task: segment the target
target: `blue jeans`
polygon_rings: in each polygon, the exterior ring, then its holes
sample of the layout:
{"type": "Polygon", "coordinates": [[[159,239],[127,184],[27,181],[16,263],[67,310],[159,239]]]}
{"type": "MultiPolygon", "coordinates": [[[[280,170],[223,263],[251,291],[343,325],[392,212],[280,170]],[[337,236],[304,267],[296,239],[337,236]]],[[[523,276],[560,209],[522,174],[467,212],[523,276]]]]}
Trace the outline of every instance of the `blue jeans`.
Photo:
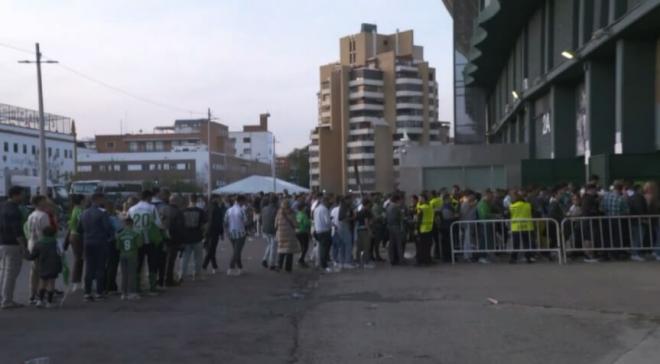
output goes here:
{"type": "Polygon", "coordinates": [[[348,264],[352,263],[352,248],[353,244],[352,240],[353,236],[350,227],[341,226],[338,230],[339,239],[338,262],[344,264],[348,264]]]}
{"type": "Polygon", "coordinates": [[[188,269],[190,261],[191,255],[193,255],[194,263],[194,275],[198,278],[202,271],[202,268],[203,242],[198,242],[191,244],[184,244],[183,256],[182,265],[182,278],[188,275],[189,269],[188,269]]]}
{"type": "Polygon", "coordinates": [[[85,264],[84,289],[85,294],[91,294],[93,281],[96,281],[96,290],[97,294],[103,294],[105,287],[105,267],[107,256],[107,246],[104,244],[85,244],[84,248],[85,264]]]}
{"type": "Polygon", "coordinates": [[[332,236],[332,243],[331,252],[332,260],[337,263],[339,263],[339,251],[341,243],[341,238],[338,233],[339,232],[335,231],[332,236]]]}

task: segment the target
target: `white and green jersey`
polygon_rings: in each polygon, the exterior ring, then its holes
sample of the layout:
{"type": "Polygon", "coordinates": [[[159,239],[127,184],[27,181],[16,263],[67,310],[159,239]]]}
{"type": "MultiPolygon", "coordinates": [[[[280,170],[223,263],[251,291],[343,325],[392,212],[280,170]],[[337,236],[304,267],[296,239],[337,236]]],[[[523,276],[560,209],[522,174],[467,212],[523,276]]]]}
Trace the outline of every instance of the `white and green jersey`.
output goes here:
{"type": "Polygon", "coordinates": [[[162,226],[160,218],[156,208],[153,204],[143,201],[141,201],[129,209],[128,213],[133,221],[134,227],[135,230],[142,233],[144,238],[144,244],[149,244],[148,234],[149,228],[153,225],[160,227],[162,226]]]}

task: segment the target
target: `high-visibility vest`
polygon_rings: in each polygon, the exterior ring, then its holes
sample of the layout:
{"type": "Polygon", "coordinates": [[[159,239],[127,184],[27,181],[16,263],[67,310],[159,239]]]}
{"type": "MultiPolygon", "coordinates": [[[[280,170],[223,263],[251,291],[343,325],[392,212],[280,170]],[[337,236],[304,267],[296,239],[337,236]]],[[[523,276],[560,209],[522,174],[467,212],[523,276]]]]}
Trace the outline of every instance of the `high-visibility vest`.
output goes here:
{"type": "Polygon", "coordinates": [[[431,206],[433,210],[437,211],[441,210],[441,209],[444,204],[443,203],[443,199],[440,197],[435,197],[430,200],[430,206],[431,206]]]}
{"type": "Polygon", "coordinates": [[[509,209],[511,218],[511,232],[525,232],[534,230],[534,225],[532,221],[523,221],[517,222],[514,220],[528,219],[532,219],[532,208],[531,204],[525,201],[518,201],[510,205],[509,209]]]}
{"type": "Polygon", "coordinates": [[[434,211],[430,204],[427,203],[423,204],[418,204],[417,209],[421,214],[420,233],[427,233],[433,231],[434,211]]]}

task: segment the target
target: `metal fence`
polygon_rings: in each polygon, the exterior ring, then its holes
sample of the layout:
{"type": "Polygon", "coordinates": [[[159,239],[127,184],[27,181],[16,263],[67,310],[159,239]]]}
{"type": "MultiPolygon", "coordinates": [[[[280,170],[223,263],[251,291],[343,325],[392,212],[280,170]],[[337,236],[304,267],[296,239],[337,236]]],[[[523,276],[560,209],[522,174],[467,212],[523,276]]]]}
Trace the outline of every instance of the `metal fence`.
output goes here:
{"type": "Polygon", "coordinates": [[[455,263],[457,255],[462,254],[465,259],[473,259],[506,253],[511,255],[511,259],[517,259],[517,255],[522,252],[528,259],[542,252],[552,258],[556,258],[559,264],[563,263],[562,245],[563,241],[559,223],[555,219],[545,218],[526,219],[464,220],[454,221],[450,227],[452,263],[455,263]]]}
{"type": "Polygon", "coordinates": [[[595,252],[629,252],[634,256],[644,252],[653,251],[660,255],[660,215],[630,215],[628,216],[604,216],[582,217],[569,217],[563,220],[561,224],[564,258],[565,262],[569,252],[581,252],[590,255],[595,252]]]}

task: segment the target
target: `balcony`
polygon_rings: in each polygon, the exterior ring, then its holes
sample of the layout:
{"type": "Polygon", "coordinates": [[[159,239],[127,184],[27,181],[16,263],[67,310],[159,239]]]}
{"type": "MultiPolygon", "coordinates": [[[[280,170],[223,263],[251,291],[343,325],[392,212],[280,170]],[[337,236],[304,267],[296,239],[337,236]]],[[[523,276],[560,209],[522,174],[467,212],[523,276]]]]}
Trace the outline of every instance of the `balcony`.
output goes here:
{"type": "Polygon", "coordinates": [[[349,135],[351,136],[366,135],[373,135],[374,133],[374,129],[372,128],[364,128],[360,129],[354,129],[349,131],[349,135]]]}
{"type": "Polygon", "coordinates": [[[320,113],[320,117],[321,119],[326,118],[330,118],[331,116],[331,111],[321,111],[320,113]]]}
{"type": "Polygon", "coordinates": [[[361,104],[350,105],[349,110],[352,111],[370,110],[375,111],[383,111],[384,109],[384,105],[374,104],[365,103],[361,103],[361,104]]]}
{"type": "Polygon", "coordinates": [[[351,160],[372,160],[375,158],[375,154],[373,153],[348,153],[348,159],[351,160]]]}
{"type": "Polygon", "coordinates": [[[404,71],[413,72],[417,72],[418,70],[418,68],[414,66],[408,65],[398,65],[395,67],[395,71],[397,72],[404,71]]]}
{"type": "Polygon", "coordinates": [[[403,90],[399,90],[397,91],[396,92],[396,96],[399,97],[423,97],[424,95],[423,91],[417,91],[403,90]]]}
{"type": "Polygon", "coordinates": [[[349,123],[357,123],[366,122],[379,123],[384,122],[384,119],[380,117],[366,116],[356,116],[358,117],[353,117],[349,118],[349,123]]]}
{"type": "Polygon", "coordinates": [[[319,151],[320,149],[319,150],[319,145],[310,145],[309,148],[310,153],[312,151],[319,151]]]}
{"type": "Polygon", "coordinates": [[[384,93],[382,92],[362,91],[357,91],[359,92],[354,92],[350,93],[349,97],[351,100],[356,99],[368,98],[375,99],[383,99],[384,97],[384,93]]]}
{"type": "Polygon", "coordinates": [[[396,84],[407,84],[422,85],[423,83],[423,81],[421,79],[417,78],[397,78],[396,80],[396,84]]]}
{"type": "Polygon", "coordinates": [[[349,87],[351,87],[363,85],[380,86],[384,86],[384,81],[382,80],[360,78],[350,81],[349,83],[349,87]]]}
{"type": "Polygon", "coordinates": [[[397,103],[396,106],[397,109],[410,109],[423,110],[424,106],[422,103],[397,103]]]}
{"type": "Polygon", "coordinates": [[[331,92],[331,91],[330,87],[325,87],[327,88],[321,88],[320,94],[321,96],[325,95],[329,95],[331,92]]]}
{"type": "Polygon", "coordinates": [[[347,147],[349,148],[356,147],[371,147],[375,146],[375,141],[371,140],[359,140],[355,141],[351,141],[347,143],[347,147]]]}
{"type": "Polygon", "coordinates": [[[398,115],[396,119],[397,122],[401,122],[416,121],[423,122],[424,118],[422,115],[398,115]]]}
{"type": "Polygon", "coordinates": [[[397,134],[404,134],[404,132],[408,134],[409,135],[413,135],[422,134],[424,130],[422,127],[405,127],[401,128],[397,128],[396,131],[397,134]]]}
{"type": "Polygon", "coordinates": [[[312,175],[319,175],[320,173],[320,168],[310,168],[309,172],[311,176],[312,175]]]}

